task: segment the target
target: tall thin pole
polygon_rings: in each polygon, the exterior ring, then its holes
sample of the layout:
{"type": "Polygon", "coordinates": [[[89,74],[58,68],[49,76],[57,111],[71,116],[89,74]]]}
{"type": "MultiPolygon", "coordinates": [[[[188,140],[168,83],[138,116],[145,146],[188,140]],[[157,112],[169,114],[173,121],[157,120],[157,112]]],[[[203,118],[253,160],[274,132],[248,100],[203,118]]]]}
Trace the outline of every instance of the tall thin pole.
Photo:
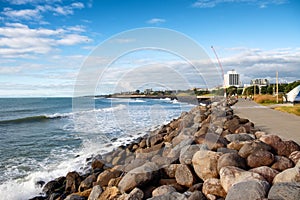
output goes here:
{"type": "Polygon", "coordinates": [[[278,100],[279,96],[279,95],[278,91],[279,93],[278,85],[278,71],[276,71],[276,96],[277,94],[276,99],[277,104],[279,102],[279,98],[278,100]]]}
{"type": "Polygon", "coordinates": [[[213,46],[211,46],[212,49],[216,57],[220,68],[221,68],[223,81],[224,90],[225,94],[224,94],[226,98],[226,89],[225,84],[224,71],[221,63],[213,46]]]}

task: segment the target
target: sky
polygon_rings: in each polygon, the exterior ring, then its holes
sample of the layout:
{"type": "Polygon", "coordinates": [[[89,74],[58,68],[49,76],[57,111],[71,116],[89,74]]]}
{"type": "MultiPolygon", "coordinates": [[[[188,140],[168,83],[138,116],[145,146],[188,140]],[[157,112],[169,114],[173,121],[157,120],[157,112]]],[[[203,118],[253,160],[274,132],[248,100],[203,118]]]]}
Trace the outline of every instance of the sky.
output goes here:
{"type": "MultiPolygon", "coordinates": [[[[161,28],[184,35],[198,44],[212,61],[213,67],[218,68],[218,63],[211,48],[213,44],[225,72],[234,68],[241,76],[241,81],[247,85],[252,78],[268,78],[271,82],[275,82],[275,75],[278,70],[280,83],[300,80],[300,1],[294,0],[125,0],[0,0],[0,97],[27,97],[72,96],[81,70],[87,67],[87,61],[98,63],[108,58],[98,56],[96,61],[91,59],[96,51],[107,41],[113,41],[109,47],[117,49],[123,44],[135,43],[136,37],[124,38],[124,31],[140,29],[147,27],[161,28]]],[[[98,85],[96,92],[112,91],[117,82],[123,84],[122,89],[139,89],[161,85],[165,88],[174,89],[178,85],[167,86],[166,83],[183,78],[188,86],[199,87],[204,86],[193,78],[186,80],[182,73],[194,74],[181,59],[169,53],[145,50],[130,53],[115,60],[98,85]]],[[[175,46],[181,42],[175,40],[171,42],[175,46]]],[[[202,77],[206,83],[212,77],[202,77]]],[[[169,41],[169,37],[165,36],[163,43],[169,41]]],[[[156,35],[158,39],[163,35],[156,35]]],[[[208,67],[201,67],[204,71],[208,67]]]]}

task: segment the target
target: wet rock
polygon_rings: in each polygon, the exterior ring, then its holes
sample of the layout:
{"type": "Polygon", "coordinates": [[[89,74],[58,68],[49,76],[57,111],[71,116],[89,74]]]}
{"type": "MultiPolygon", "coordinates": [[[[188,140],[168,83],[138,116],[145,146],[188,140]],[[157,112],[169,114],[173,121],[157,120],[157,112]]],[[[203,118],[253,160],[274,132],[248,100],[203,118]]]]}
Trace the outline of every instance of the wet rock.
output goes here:
{"type": "Polygon", "coordinates": [[[93,170],[101,170],[103,167],[105,162],[102,158],[101,156],[97,156],[99,157],[95,157],[92,162],[91,166],[93,170]]]}
{"type": "Polygon", "coordinates": [[[133,188],[143,186],[154,178],[156,173],[158,169],[155,163],[151,162],[145,164],[144,165],[134,169],[130,171],[123,177],[118,186],[121,192],[127,192],[132,190],[133,188]]]}
{"type": "Polygon", "coordinates": [[[289,159],[283,156],[275,156],[275,161],[273,165],[270,167],[278,171],[283,171],[289,168],[292,168],[294,165],[294,163],[289,159]]]}
{"type": "Polygon", "coordinates": [[[89,176],[80,183],[79,187],[79,191],[81,191],[81,192],[88,189],[92,188],[93,184],[93,182],[97,180],[97,177],[93,174],[89,176]]]}
{"type": "Polygon", "coordinates": [[[276,135],[265,135],[267,136],[263,136],[259,139],[263,142],[269,145],[275,150],[278,155],[282,156],[289,157],[290,154],[295,151],[300,151],[300,146],[296,143],[293,141],[282,141],[280,137],[276,135]]]}
{"type": "Polygon", "coordinates": [[[292,160],[295,165],[297,164],[297,163],[300,159],[300,151],[296,151],[292,152],[289,156],[289,159],[292,160]]]}
{"type": "Polygon", "coordinates": [[[228,192],[232,185],[233,185],[240,182],[249,181],[264,181],[265,179],[260,175],[256,173],[247,171],[244,170],[233,166],[229,166],[221,168],[220,173],[220,178],[221,184],[225,191],[228,192]]]}
{"type": "Polygon", "coordinates": [[[279,173],[278,171],[271,168],[267,166],[263,166],[255,168],[248,170],[251,172],[257,173],[258,174],[262,176],[271,184],[272,184],[274,177],[279,173]]]}
{"type": "Polygon", "coordinates": [[[129,195],[126,196],[124,200],[142,200],[144,196],[144,194],[142,190],[138,188],[134,188],[129,194],[129,195]]]}
{"type": "Polygon", "coordinates": [[[274,161],[274,156],[271,152],[263,150],[259,150],[254,152],[247,157],[247,165],[252,168],[254,168],[262,166],[267,166],[271,165],[274,161]]]}
{"type": "Polygon", "coordinates": [[[206,199],[202,192],[198,191],[196,191],[192,192],[192,193],[188,199],[189,200],[206,200],[206,199]]]}
{"type": "Polygon", "coordinates": [[[78,191],[78,188],[81,182],[81,177],[77,172],[73,171],[74,172],[69,172],[66,177],[66,182],[65,191],[67,192],[74,193],[78,191]]]}
{"type": "Polygon", "coordinates": [[[246,163],[245,159],[241,157],[236,153],[226,153],[228,154],[223,154],[218,160],[217,168],[219,172],[221,168],[227,166],[233,166],[244,169],[246,168],[246,163]]]}
{"type": "Polygon", "coordinates": [[[270,190],[268,195],[268,199],[273,200],[273,199],[280,200],[298,200],[300,197],[300,185],[299,183],[291,182],[288,182],[284,183],[278,183],[273,185],[270,190]]]}
{"type": "Polygon", "coordinates": [[[209,178],[216,178],[218,177],[218,173],[217,166],[218,160],[222,154],[222,153],[210,151],[199,151],[194,154],[192,161],[194,169],[195,173],[196,171],[197,176],[203,180],[205,180],[209,178]]]}
{"type": "Polygon", "coordinates": [[[293,168],[287,169],[283,171],[276,175],[274,179],[273,180],[273,184],[279,183],[294,182],[300,182],[300,169],[299,167],[295,167],[293,168]]]}
{"type": "Polygon", "coordinates": [[[178,184],[188,187],[191,187],[193,184],[195,180],[195,179],[192,172],[187,165],[180,164],[176,169],[175,178],[178,184]]]}
{"type": "Polygon", "coordinates": [[[264,181],[247,181],[245,182],[240,182],[235,184],[230,188],[226,197],[226,200],[236,200],[240,199],[247,200],[262,199],[266,197],[268,193],[270,186],[268,182],[264,181]]]}
{"type": "Polygon", "coordinates": [[[159,187],[158,187],[152,191],[152,196],[155,197],[153,196],[158,196],[166,194],[173,192],[176,192],[176,189],[173,187],[169,185],[164,185],[159,187]]]}
{"type": "Polygon", "coordinates": [[[99,186],[101,185],[97,185],[93,187],[91,192],[88,198],[88,200],[97,200],[103,191],[101,187],[99,186]]]}
{"type": "Polygon", "coordinates": [[[53,181],[48,182],[43,188],[43,194],[44,192],[47,196],[54,192],[59,188],[62,186],[58,181],[53,180],[53,181]]]}
{"type": "Polygon", "coordinates": [[[244,158],[246,158],[251,154],[256,151],[263,150],[267,151],[271,151],[272,150],[271,146],[268,145],[264,143],[259,141],[254,141],[256,142],[247,143],[241,147],[239,151],[239,155],[244,158]]]}
{"type": "Polygon", "coordinates": [[[202,191],[205,195],[206,197],[209,193],[210,194],[221,197],[225,197],[226,195],[226,193],[221,184],[220,180],[215,178],[211,178],[204,181],[202,191]]]}
{"type": "Polygon", "coordinates": [[[101,192],[100,198],[99,196],[98,200],[115,200],[118,195],[119,197],[120,193],[120,192],[118,188],[116,187],[110,187],[106,188],[102,194],[101,192]]]}
{"type": "Polygon", "coordinates": [[[249,134],[245,133],[241,133],[239,134],[230,134],[225,136],[225,137],[229,142],[238,141],[250,141],[255,139],[249,134]]]}

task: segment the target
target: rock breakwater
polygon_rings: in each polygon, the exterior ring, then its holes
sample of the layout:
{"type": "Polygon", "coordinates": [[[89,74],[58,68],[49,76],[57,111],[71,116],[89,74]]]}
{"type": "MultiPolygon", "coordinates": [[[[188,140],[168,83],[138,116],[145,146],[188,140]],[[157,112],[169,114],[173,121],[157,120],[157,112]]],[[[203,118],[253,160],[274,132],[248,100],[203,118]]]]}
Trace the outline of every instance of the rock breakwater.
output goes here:
{"type": "Polygon", "coordinates": [[[228,100],[213,103],[207,106],[197,106],[189,112],[185,112],[177,119],[146,136],[142,137],[126,146],[121,146],[108,154],[96,156],[89,161],[91,168],[84,173],[70,172],[64,177],[60,177],[47,183],[43,187],[43,194],[31,199],[40,200],[140,200],[144,199],[155,200],[186,200],[207,199],[211,200],[262,199],[300,199],[300,146],[292,141],[284,141],[276,135],[269,135],[256,128],[251,121],[235,116],[230,106],[234,104],[236,100],[228,100]]]}

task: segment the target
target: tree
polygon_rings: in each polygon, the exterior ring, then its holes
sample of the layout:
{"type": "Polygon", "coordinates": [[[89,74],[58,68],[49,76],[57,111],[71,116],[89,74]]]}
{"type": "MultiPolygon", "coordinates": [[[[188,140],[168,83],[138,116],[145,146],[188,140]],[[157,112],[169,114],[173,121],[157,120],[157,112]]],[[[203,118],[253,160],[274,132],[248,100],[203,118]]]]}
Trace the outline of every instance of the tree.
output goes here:
{"type": "Polygon", "coordinates": [[[226,91],[227,96],[230,96],[238,94],[237,93],[237,87],[233,86],[231,86],[227,88],[226,91]]]}
{"type": "Polygon", "coordinates": [[[141,91],[137,89],[135,92],[137,94],[141,93],[139,92],[141,91]]]}

